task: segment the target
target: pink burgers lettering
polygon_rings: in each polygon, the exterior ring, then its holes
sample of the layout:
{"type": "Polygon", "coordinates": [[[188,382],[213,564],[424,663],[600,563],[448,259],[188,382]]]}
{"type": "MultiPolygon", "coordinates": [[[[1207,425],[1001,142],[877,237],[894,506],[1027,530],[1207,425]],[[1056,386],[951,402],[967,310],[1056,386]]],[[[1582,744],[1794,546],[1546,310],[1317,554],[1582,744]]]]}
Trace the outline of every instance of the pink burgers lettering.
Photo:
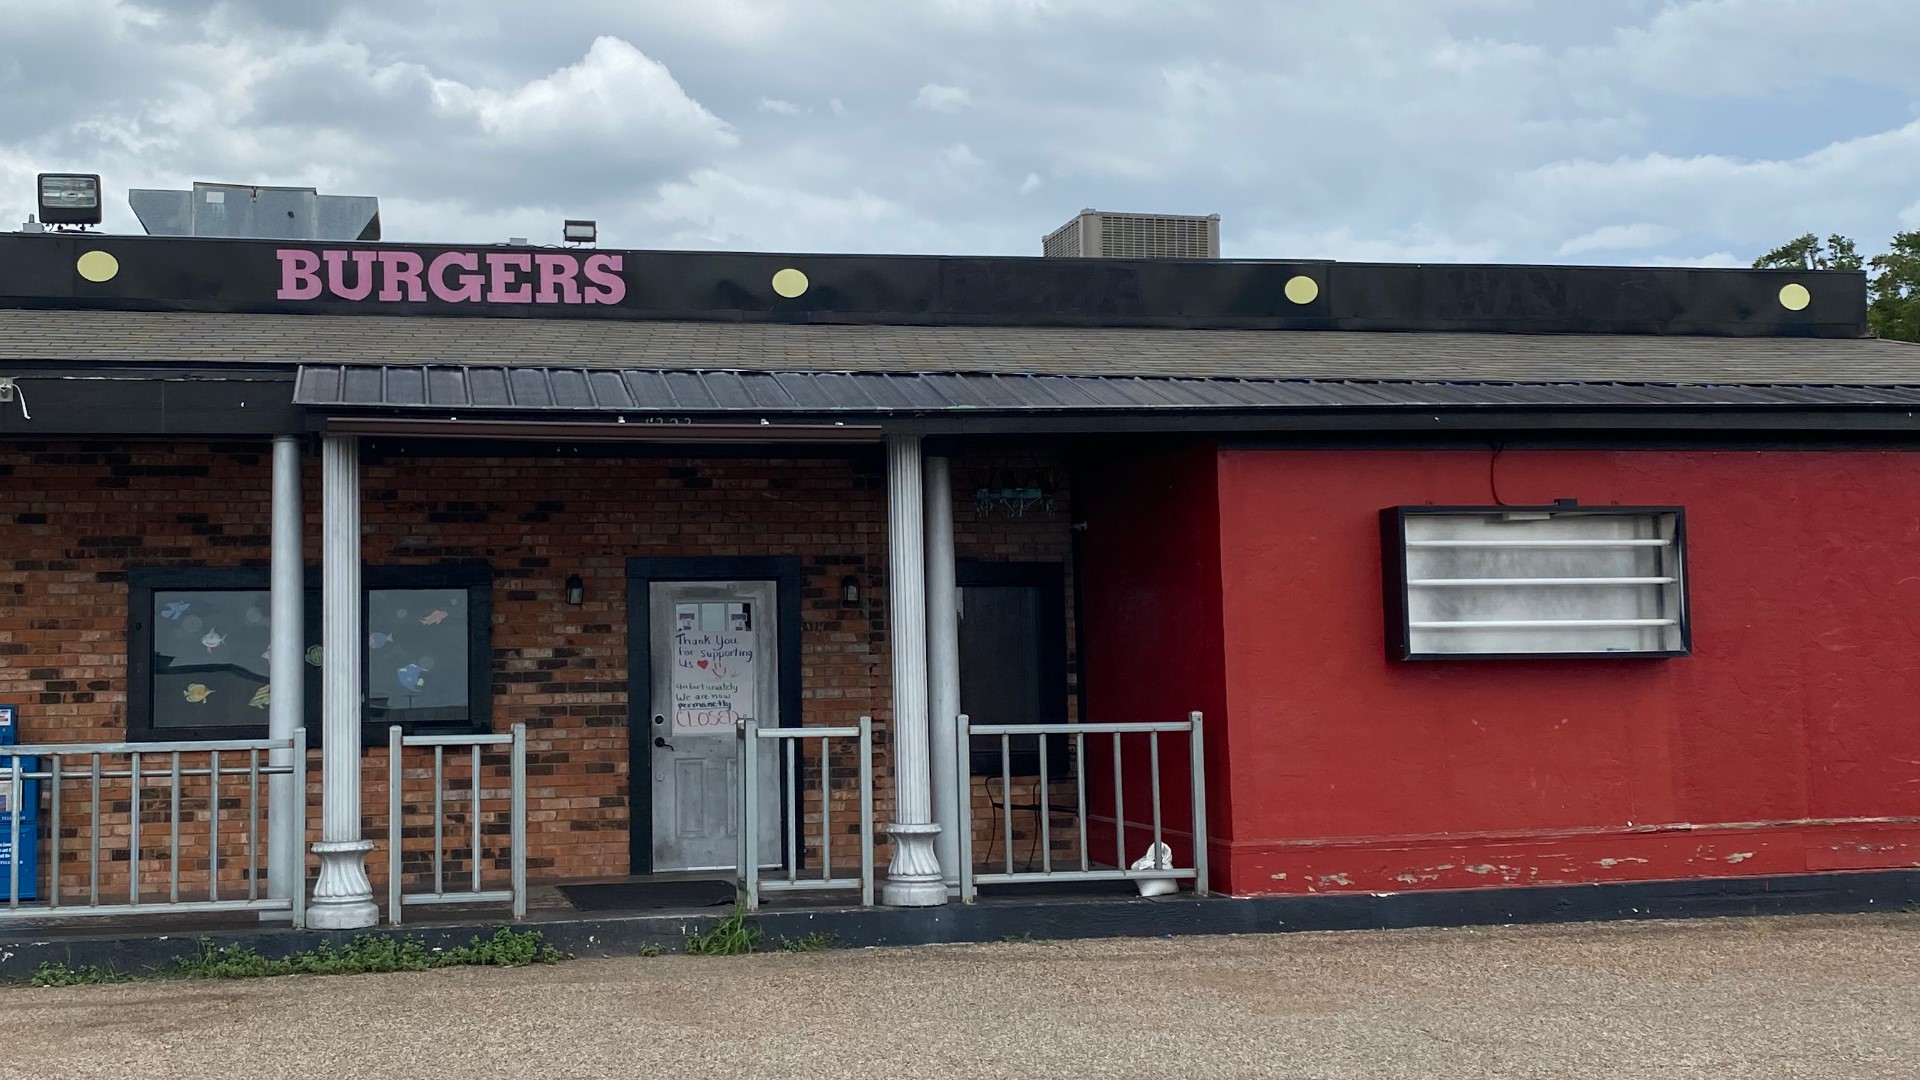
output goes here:
{"type": "Polygon", "coordinates": [[[501,251],[447,251],[429,258],[414,250],[280,249],[275,252],[281,270],[276,300],[338,300],[378,303],[437,301],[444,303],[611,305],[620,303],[626,295],[622,255],[601,253],[501,251]]]}

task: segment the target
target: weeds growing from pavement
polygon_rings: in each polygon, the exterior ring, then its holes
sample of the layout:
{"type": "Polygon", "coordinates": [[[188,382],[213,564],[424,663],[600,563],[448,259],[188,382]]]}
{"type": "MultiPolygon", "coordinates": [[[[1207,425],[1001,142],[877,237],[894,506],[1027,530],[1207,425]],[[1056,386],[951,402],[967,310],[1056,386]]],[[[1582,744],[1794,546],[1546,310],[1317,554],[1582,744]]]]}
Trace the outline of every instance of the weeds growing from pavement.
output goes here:
{"type": "Polygon", "coordinates": [[[792,953],[821,952],[841,947],[841,943],[834,935],[815,931],[801,937],[782,940],[780,946],[782,951],[792,953]]]}
{"type": "MultiPolygon", "coordinates": [[[[219,945],[202,938],[194,955],[177,958],[145,977],[168,979],[237,979],[302,974],[326,975],[420,971],[459,966],[512,967],[560,962],[567,956],[545,942],[540,933],[503,927],[489,937],[475,937],[466,945],[434,949],[415,939],[370,934],[358,936],[339,948],[325,943],[281,957],[270,957],[247,945],[219,945]]],[[[48,987],[120,982],[140,977],[97,966],[74,967],[50,962],[41,964],[30,985],[48,987]]]]}
{"type": "Polygon", "coordinates": [[[721,956],[747,955],[756,952],[762,937],[761,929],[746,922],[744,909],[737,904],[730,914],[722,918],[710,929],[701,933],[691,934],[687,937],[685,952],[690,955],[721,956]]]}
{"type": "Polygon", "coordinates": [[[114,983],[128,981],[133,977],[110,968],[94,965],[72,967],[63,963],[43,962],[32,977],[30,984],[36,987],[58,987],[114,983]]]}

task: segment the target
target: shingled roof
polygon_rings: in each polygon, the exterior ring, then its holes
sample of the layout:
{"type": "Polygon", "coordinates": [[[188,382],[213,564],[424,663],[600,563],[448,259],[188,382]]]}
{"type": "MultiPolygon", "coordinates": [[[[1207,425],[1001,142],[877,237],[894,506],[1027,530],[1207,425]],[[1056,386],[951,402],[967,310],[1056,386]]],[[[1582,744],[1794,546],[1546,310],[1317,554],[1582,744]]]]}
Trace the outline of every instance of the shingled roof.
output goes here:
{"type": "Polygon", "coordinates": [[[1203,330],[830,325],[51,310],[0,310],[0,360],[57,364],[75,362],[202,367],[212,365],[518,365],[603,370],[1023,374],[1076,376],[1511,383],[1654,383],[1702,385],[1920,385],[1920,345],[1864,339],[1282,330],[1203,330]]]}

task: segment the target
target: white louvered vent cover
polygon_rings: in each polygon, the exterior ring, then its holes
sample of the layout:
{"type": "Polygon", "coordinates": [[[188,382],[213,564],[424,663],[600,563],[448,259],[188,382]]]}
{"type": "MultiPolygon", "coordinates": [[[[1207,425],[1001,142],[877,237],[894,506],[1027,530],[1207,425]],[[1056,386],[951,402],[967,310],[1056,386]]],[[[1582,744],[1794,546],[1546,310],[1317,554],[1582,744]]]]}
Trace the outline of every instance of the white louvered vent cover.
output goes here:
{"type": "Polygon", "coordinates": [[[1134,215],[1104,215],[1101,230],[1101,256],[1112,258],[1211,258],[1208,221],[1204,218],[1134,215]]]}
{"type": "Polygon", "coordinates": [[[1117,213],[1086,210],[1043,239],[1043,256],[1052,257],[1151,259],[1207,259],[1219,257],[1219,220],[1217,215],[1202,216],[1117,213]]]}
{"type": "Polygon", "coordinates": [[[1073,258],[1082,256],[1082,237],[1081,218],[1077,217],[1044,238],[1043,243],[1043,256],[1053,258],[1073,258]]]}

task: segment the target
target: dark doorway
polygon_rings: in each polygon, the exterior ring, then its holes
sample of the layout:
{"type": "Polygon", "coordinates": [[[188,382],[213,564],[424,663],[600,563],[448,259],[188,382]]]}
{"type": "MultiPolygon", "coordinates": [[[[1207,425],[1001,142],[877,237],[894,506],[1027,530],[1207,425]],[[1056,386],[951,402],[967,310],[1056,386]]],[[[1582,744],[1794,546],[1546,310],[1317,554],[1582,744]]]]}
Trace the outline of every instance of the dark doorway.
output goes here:
{"type": "MultiPolygon", "coordinates": [[[[978,724],[1066,723],[1068,716],[1064,567],[1053,563],[1001,563],[961,561],[956,564],[956,582],[959,588],[960,709],[978,724]]],[[[1013,738],[1007,772],[1016,777],[1036,777],[1040,772],[1038,738],[1013,738]]],[[[1001,776],[1001,752],[996,739],[979,739],[972,755],[971,772],[977,776],[1001,776]]],[[[1048,736],[1048,779],[1064,778],[1070,766],[1066,735],[1048,736]]]]}

